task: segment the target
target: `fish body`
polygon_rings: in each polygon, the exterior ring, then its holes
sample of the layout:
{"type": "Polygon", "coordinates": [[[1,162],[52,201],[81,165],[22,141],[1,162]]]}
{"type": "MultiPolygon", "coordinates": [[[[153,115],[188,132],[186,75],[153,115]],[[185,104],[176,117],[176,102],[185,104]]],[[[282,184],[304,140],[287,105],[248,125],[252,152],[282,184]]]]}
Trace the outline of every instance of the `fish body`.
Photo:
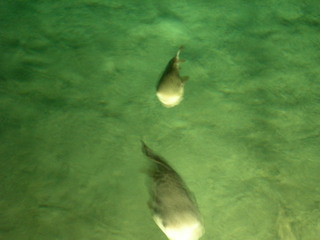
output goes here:
{"type": "Polygon", "coordinates": [[[277,218],[278,231],[279,239],[282,240],[297,240],[297,239],[294,233],[291,224],[292,226],[292,221],[288,216],[286,212],[286,208],[280,205],[278,219],[277,218]]]}
{"type": "Polygon", "coordinates": [[[180,67],[180,62],[182,62],[180,59],[180,53],[183,47],[180,47],[176,54],[168,63],[158,83],[157,88],[157,92],[156,94],[159,100],[165,107],[169,108],[173,107],[177,105],[182,101],[184,93],[184,84],[188,77],[180,77],[179,71],[180,67]]]}
{"type": "Polygon", "coordinates": [[[161,157],[155,154],[146,144],[142,143],[142,150],[147,157],[151,160],[152,164],[150,171],[151,182],[150,191],[150,197],[149,206],[152,212],[153,218],[156,223],[159,227],[166,235],[171,240],[197,240],[204,234],[204,230],[201,217],[194,197],[176,171],[161,157]]]}

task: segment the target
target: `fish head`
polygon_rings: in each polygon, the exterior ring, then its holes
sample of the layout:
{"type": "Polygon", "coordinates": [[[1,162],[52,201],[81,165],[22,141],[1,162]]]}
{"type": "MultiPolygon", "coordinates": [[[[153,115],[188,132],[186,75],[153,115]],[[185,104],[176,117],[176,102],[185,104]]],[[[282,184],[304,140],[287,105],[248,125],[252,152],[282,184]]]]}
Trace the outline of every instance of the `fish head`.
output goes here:
{"type": "Polygon", "coordinates": [[[155,215],[153,218],[156,223],[159,227],[165,234],[170,240],[198,240],[204,233],[204,229],[202,224],[198,219],[191,216],[184,216],[186,217],[181,216],[180,215],[181,219],[173,224],[164,224],[164,223],[160,217],[155,215]]]}
{"type": "Polygon", "coordinates": [[[181,86],[181,88],[177,91],[162,91],[157,92],[157,96],[159,100],[162,104],[164,106],[168,108],[174,107],[175,106],[179,104],[183,99],[183,86],[181,86]]]}

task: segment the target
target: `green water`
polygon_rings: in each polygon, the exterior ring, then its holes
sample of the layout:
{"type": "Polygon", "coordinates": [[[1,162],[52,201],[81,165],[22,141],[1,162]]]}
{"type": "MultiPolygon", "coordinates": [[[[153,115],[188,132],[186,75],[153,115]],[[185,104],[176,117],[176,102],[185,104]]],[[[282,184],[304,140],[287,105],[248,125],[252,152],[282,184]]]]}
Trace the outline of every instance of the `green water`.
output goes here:
{"type": "Polygon", "coordinates": [[[320,78],[320,42],[320,5],[318,1],[253,1],[222,0],[218,1],[115,1],[103,0],[34,1],[2,0],[0,6],[0,240],[153,240],[166,238],[153,221],[147,205],[148,193],[145,182],[146,178],[147,160],[141,152],[140,138],[161,155],[178,171],[194,194],[204,219],[206,233],[202,240],[320,240],[320,78]],[[156,98],[155,86],[168,61],[173,57],[180,45],[186,46],[180,57],[186,60],[181,66],[181,76],[190,76],[185,86],[185,96],[180,105],[170,109],[164,108],[156,98]]]}

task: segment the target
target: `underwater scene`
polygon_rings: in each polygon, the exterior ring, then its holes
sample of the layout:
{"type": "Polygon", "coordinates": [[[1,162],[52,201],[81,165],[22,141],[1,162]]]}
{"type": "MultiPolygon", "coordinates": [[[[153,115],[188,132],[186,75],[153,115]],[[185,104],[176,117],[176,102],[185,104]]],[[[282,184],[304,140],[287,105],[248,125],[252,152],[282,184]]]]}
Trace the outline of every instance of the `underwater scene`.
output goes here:
{"type": "Polygon", "coordinates": [[[0,229],[0,240],[271,240],[320,240],[320,3],[316,0],[215,0],[146,1],[138,0],[85,0],[47,1],[3,0],[0,4],[0,229]]]}

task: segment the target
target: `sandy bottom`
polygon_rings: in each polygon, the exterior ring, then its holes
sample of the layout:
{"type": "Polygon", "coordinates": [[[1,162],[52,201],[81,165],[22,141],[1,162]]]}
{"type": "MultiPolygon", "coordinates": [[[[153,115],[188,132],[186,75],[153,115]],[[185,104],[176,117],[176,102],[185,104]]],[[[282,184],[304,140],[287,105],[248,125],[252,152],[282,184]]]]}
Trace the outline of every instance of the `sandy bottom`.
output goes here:
{"type": "Polygon", "coordinates": [[[144,140],[154,151],[161,155],[178,171],[194,194],[203,216],[206,232],[202,239],[233,240],[318,240],[320,235],[320,160],[320,128],[319,5],[317,1],[238,1],[116,1],[82,0],[78,1],[14,1],[0,2],[0,197],[0,239],[38,240],[147,240],[166,239],[153,221],[147,205],[148,193],[145,182],[148,163],[141,151],[140,140],[144,140]],[[169,109],[162,106],[156,97],[155,86],[167,63],[181,45],[186,46],[180,57],[186,60],[182,65],[181,75],[190,77],[186,83],[184,100],[177,106],[169,109]]]}

